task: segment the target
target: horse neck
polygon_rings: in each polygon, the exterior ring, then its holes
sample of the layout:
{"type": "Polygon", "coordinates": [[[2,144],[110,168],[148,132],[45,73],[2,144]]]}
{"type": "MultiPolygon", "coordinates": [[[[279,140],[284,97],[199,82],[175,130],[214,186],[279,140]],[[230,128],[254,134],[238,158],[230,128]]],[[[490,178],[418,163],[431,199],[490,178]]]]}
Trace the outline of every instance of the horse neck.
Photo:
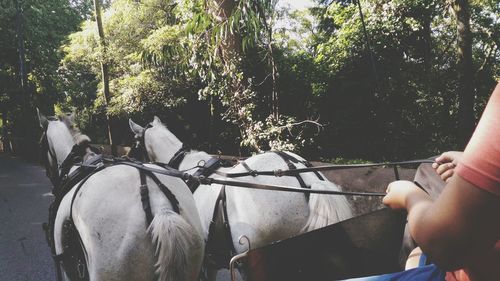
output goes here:
{"type": "Polygon", "coordinates": [[[71,151],[74,144],[74,138],[70,132],[67,128],[65,124],[59,121],[50,122],[47,131],[49,145],[49,149],[52,149],[57,159],[57,164],[60,165],[64,161],[71,151]]]}
{"type": "MultiPolygon", "coordinates": [[[[146,139],[147,143],[146,145],[150,158],[156,161],[163,163],[169,163],[174,156],[183,146],[183,144],[178,138],[165,128],[158,128],[158,130],[162,130],[165,129],[166,131],[151,131],[150,135],[146,139]]],[[[183,161],[180,163],[179,168],[180,170],[193,168],[193,167],[197,166],[200,161],[206,161],[211,157],[205,152],[192,150],[185,155],[183,161]]]]}
{"type": "Polygon", "coordinates": [[[164,128],[155,128],[153,127],[144,133],[148,135],[145,137],[145,142],[146,149],[151,159],[158,162],[165,163],[169,163],[174,156],[176,152],[181,149],[183,145],[181,141],[179,140],[171,133],[165,128],[165,131],[163,131],[164,128]]]}
{"type": "MultiPolygon", "coordinates": [[[[205,162],[205,163],[209,160],[211,156],[207,153],[203,151],[199,151],[193,150],[186,154],[183,160],[179,166],[179,170],[185,170],[190,169],[197,166],[202,163],[200,162],[205,162]]],[[[194,173],[197,169],[193,169],[188,171],[188,173],[194,173]]]]}

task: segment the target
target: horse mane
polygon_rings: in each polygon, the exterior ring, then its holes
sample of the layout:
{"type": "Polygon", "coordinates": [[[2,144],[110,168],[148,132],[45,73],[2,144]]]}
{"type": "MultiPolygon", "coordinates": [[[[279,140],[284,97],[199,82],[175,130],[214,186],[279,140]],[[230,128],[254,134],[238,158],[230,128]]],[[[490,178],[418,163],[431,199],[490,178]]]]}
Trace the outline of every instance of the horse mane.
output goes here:
{"type": "Polygon", "coordinates": [[[73,121],[71,117],[64,115],[60,116],[59,115],[59,120],[64,123],[70,132],[74,140],[75,144],[79,145],[91,143],[91,138],[81,132],[80,130],[73,121]]]}

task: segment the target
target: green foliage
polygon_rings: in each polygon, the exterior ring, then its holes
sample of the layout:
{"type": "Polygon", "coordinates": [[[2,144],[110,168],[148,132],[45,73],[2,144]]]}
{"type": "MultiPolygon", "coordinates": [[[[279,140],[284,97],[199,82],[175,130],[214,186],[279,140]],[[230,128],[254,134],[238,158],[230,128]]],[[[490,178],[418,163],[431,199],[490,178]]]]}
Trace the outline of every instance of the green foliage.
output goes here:
{"type": "Polygon", "coordinates": [[[45,112],[51,113],[50,104],[59,99],[63,94],[58,77],[58,66],[62,57],[58,47],[65,41],[67,35],[77,29],[81,17],[75,7],[65,0],[54,0],[42,1],[26,0],[22,1],[10,0],[1,0],[0,6],[0,112],[14,125],[11,129],[18,135],[25,127],[31,131],[35,128],[34,124],[29,124],[32,120],[30,114],[33,105],[37,105],[45,112]],[[24,49],[24,63],[27,82],[23,90],[21,86],[20,59],[19,51],[24,49]],[[20,48],[21,41],[25,48],[20,48]]]}
{"type": "Polygon", "coordinates": [[[194,1],[191,7],[194,12],[192,19],[187,25],[187,31],[195,37],[192,48],[195,52],[192,65],[202,83],[206,86],[199,91],[200,98],[216,97],[224,107],[224,111],[221,115],[223,119],[239,126],[242,139],[241,145],[248,147],[255,151],[259,151],[263,148],[295,147],[292,143],[285,144],[281,141],[275,140],[282,132],[278,128],[283,120],[287,120],[286,116],[279,120],[270,117],[269,105],[258,101],[270,96],[269,88],[258,87],[268,81],[269,65],[255,65],[255,61],[261,62],[274,56],[271,52],[274,43],[272,39],[272,24],[275,17],[274,9],[276,1],[251,0],[253,1],[214,1],[206,6],[204,1],[194,1]],[[260,71],[264,71],[266,77],[259,77],[260,71]]]}
{"type": "MultiPolygon", "coordinates": [[[[374,73],[357,9],[356,3],[333,3],[316,13],[321,23],[315,62],[325,67],[328,74],[327,86],[321,87],[319,111],[322,117],[332,122],[326,127],[326,139],[336,139],[324,153],[375,159],[397,159],[427,156],[448,149],[464,149],[456,146],[455,136],[457,113],[457,89],[458,85],[456,69],[456,24],[445,1],[421,0],[378,1],[361,1],[377,73],[374,73]],[[370,142],[363,141],[369,136],[370,142]]],[[[475,62],[482,61],[491,68],[485,73],[483,67],[478,73],[487,75],[475,77],[477,98],[476,114],[481,112],[484,100],[491,92],[498,69],[493,61],[498,61],[498,55],[489,54],[489,60],[484,60],[493,41],[476,36],[473,48],[475,62]]],[[[493,14],[498,14],[498,6],[489,6],[484,0],[478,9],[473,7],[472,26],[477,30],[486,30],[493,33],[498,26],[484,26],[486,22],[495,21],[493,14]],[[480,22],[481,15],[487,17],[480,22]]]]}
{"type": "MultiPolygon", "coordinates": [[[[109,9],[105,12],[103,21],[107,44],[105,61],[111,66],[110,73],[110,89],[113,97],[108,112],[113,115],[122,116],[150,110],[155,107],[166,108],[174,107],[185,102],[185,95],[194,92],[191,88],[192,76],[184,72],[187,56],[181,51],[185,46],[186,39],[183,35],[182,27],[173,11],[175,6],[172,1],[151,0],[140,2],[121,0],[113,2],[109,9]]],[[[105,55],[99,46],[96,31],[95,22],[88,20],[82,25],[82,31],[72,34],[69,43],[64,48],[66,55],[63,64],[70,74],[75,71],[82,74],[91,74],[96,78],[100,73],[100,61],[105,55]]],[[[95,105],[97,109],[103,106],[103,93],[99,93],[95,105]]],[[[95,83],[87,86],[90,101],[94,100],[92,94],[95,90],[95,83]]],[[[79,89],[69,81],[68,88],[79,89]]],[[[78,90],[68,96],[78,96],[78,90]]]]}
{"type": "MultiPolygon", "coordinates": [[[[357,5],[354,1],[318,1],[314,8],[295,12],[273,0],[185,0],[125,0],[103,1],[103,19],[106,45],[100,48],[92,1],[82,0],[19,1],[22,6],[27,69],[31,102],[49,113],[55,103],[60,111],[78,111],[81,128],[98,142],[106,140],[105,116],[109,113],[120,120],[119,131],[127,131],[125,120],[131,116],[147,122],[154,115],[158,115],[194,146],[203,145],[213,152],[220,150],[227,154],[242,154],[269,149],[283,149],[297,151],[311,158],[349,159],[393,160],[426,156],[457,147],[455,135],[458,106],[457,91],[459,86],[457,77],[456,22],[448,2],[435,0],[360,1],[368,34],[364,33],[357,5]],[[106,109],[102,95],[101,60],[109,64],[111,101],[106,109]],[[272,104],[277,98],[279,111],[277,116],[272,104]]],[[[470,0],[476,102],[475,115],[479,116],[500,72],[500,7],[495,0],[470,0]]],[[[16,19],[17,13],[14,0],[1,0],[0,5],[0,110],[6,119],[15,120],[14,116],[22,116],[22,90],[20,86],[16,19]]]]}

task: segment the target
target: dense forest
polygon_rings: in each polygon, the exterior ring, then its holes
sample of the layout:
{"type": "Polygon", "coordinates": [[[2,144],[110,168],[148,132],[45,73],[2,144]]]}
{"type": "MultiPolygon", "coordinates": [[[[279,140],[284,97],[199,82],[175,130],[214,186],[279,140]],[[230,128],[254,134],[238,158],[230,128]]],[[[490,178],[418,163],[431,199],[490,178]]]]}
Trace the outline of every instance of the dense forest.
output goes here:
{"type": "Polygon", "coordinates": [[[500,3],[496,0],[316,0],[308,9],[292,9],[287,3],[292,1],[266,0],[0,0],[0,126],[4,143],[10,141],[27,153],[34,153],[40,132],[36,118],[36,108],[47,114],[77,113],[80,129],[98,143],[108,143],[111,138],[113,145],[130,145],[133,141],[127,122],[129,117],[144,125],[158,115],[179,138],[193,147],[215,153],[246,156],[263,150],[276,149],[295,151],[310,159],[343,161],[357,159],[373,161],[427,157],[445,150],[463,148],[500,76],[500,3]]]}

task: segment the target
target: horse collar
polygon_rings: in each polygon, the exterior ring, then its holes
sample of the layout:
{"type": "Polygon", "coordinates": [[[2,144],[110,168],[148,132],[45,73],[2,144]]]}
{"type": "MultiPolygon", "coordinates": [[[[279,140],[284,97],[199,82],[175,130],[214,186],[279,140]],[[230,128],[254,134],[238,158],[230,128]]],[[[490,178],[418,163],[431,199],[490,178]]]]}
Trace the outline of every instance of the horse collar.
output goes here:
{"type": "Polygon", "coordinates": [[[181,148],[177,151],[167,165],[175,169],[179,169],[179,167],[185,156],[191,149],[187,145],[183,144],[181,148]]]}

